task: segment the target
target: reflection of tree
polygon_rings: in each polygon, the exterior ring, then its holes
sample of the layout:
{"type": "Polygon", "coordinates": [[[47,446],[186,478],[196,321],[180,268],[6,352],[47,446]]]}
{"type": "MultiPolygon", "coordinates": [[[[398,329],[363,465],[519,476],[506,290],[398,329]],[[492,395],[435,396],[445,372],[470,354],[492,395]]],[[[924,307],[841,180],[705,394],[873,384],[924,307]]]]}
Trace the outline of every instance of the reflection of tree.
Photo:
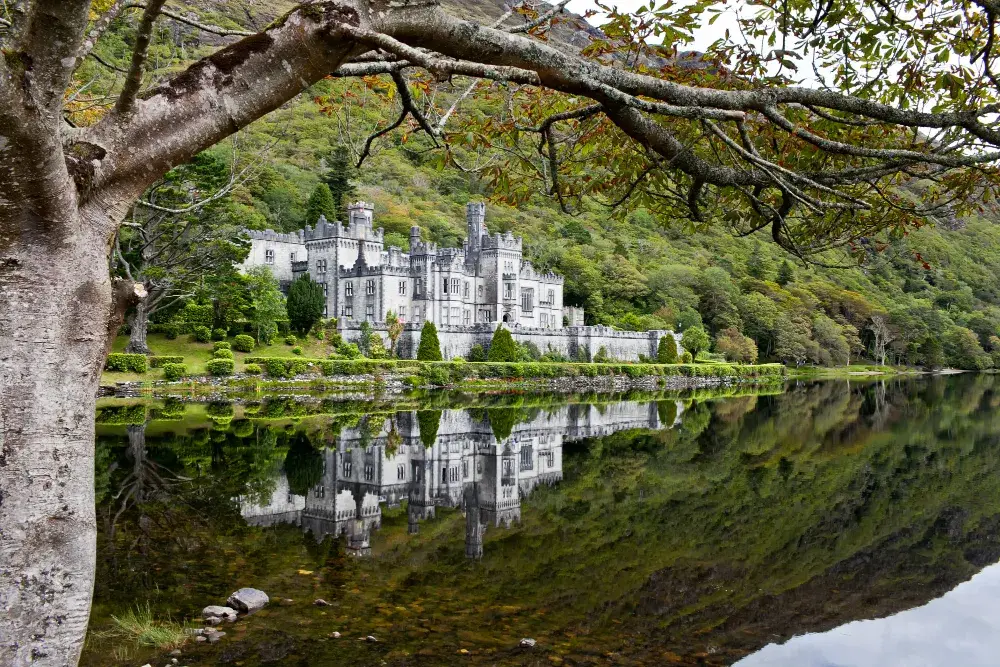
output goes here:
{"type": "Polygon", "coordinates": [[[305,496],[311,488],[315,486],[322,480],[324,469],[324,462],[322,454],[315,449],[304,434],[299,433],[291,436],[291,443],[286,454],[283,465],[290,491],[295,495],[305,496]]]}
{"type": "Polygon", "coordinates": [[[421,443],[426,447],[431,447],[436,440],[442,414],[441,410],[422,410],[416,412],[419,427],[421,443]]]}

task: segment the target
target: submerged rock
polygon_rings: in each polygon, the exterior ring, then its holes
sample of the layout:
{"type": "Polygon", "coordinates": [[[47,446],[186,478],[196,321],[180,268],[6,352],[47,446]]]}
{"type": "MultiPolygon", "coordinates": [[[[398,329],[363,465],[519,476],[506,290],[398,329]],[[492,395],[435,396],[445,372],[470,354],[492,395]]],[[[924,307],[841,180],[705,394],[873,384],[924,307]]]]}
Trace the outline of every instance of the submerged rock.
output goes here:
{"type": "Polygon", "coordinates": [[[331,632],[328,636],[336,639],[341,637],[341,633],[336,631],[332,632],[331,632]]]}
{"type": "Polygon", "coordinates": [[[313,604],[316,606],[320,606],[322,607],[329,606],[330,603],[329,603],[323,599],[319,598],[321,599],[316,599],[313,604]]]}
{"type": "Polygon", "coordinates": [[[525,648],[533,648],[536,644],[536,640],[532,638],[522,638],[519,644],[520,647],[525,648]]]}
{"type": "Polygon", "coordinates": [[[260,609],[267,605],[269,601],[267,594],[257,589],[251,588],[242,588],[229,596],[227,600],[227,605],[235,608],[240,611],[249,613],[260,609]]]}
{"type": "Polygon", "coordinates": [[[236,609],[228,606],[211,605],[204,608],[202,612],[202,617],[206,619],[214,617],[225,618],[231,617],[235,618],[238,613],[236,609]]]}

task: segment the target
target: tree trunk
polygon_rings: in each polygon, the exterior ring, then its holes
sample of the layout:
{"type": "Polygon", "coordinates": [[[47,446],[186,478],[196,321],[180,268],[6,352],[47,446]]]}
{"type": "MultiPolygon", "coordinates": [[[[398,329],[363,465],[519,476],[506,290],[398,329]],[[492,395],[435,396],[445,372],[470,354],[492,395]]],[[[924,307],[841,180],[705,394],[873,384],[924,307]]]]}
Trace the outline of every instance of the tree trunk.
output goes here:
{"type": "Polygon", "coordinates": [[[139,302],[136,306],[130,322],[130,339],[124,351],[131,353],[149,354],[149,350],[147,344],[147,335],[149,316],[145,300],[139,302]]]}
{"type": "Polygon", "coordinates": [[[108,267],[109,241],[99,230],[109,215],[88,219],[73,210],[65,219],[18,224],[24,220],[0,219],[0,229],[15,229],[20,233],[0,239],[0,665],[76,665],[87,628],[95,571],[94,444],[94,411],[100,374],[109,344],[109,328],[120,326],[121,316],[113,310],[114,294],[123,282],[110,280],[108,267]]]}

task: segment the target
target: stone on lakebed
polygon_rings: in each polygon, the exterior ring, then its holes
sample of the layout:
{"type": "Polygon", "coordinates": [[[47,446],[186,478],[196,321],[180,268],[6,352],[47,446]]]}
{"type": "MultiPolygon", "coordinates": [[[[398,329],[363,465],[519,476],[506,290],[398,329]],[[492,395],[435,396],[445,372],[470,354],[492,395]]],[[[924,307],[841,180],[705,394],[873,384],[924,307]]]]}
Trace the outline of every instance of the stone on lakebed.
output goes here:
{"type": "Polygon", "coordinates": [[[228,606],[211,605],[204,608],[202,612],[202,618],[208,618],[217,617],[221,618],[236,617],[238,613],[236,609],[228,606]]]}
{"type": "Polygon", "coordinates": [[[227,600],[227,605],[235,608],[240,611],[249,613],[261,609],[268,604],[269,599],[266,593],[257,589],[251,588],[242,588],[229,596],[227,600]]]}

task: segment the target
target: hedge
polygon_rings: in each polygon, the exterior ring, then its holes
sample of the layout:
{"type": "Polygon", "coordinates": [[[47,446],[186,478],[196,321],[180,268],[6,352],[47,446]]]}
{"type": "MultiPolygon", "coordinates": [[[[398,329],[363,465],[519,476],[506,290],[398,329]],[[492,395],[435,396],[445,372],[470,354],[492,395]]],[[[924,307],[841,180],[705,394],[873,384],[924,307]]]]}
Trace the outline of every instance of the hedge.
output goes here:
{"type": "Polygon", "coordinates": [[[211,339],[211,329],[205,326],[195,326],[192,330],[192,339],[197,342],[208,343],[211,339]]]}
{"type": "Polygon", "coordinates": [[[250,336],[245,334],[241,334],[234,337],[232,344],[232,349],[238,351],[247,353],[252,351],[255,346],[255,340],[250,336]]]}
{"type": "Polygon", "coordinates": [[[213,343],[213,352],[217,351],[221,349],[231,350],[232,348],[231,343],[227,341],[217,341],[213,343]]]}
{"type": "Polygon", "coordinates": [[[134,353],[114,353],[109,354],[105,365],[106,370],[120,372],[132,372],[141,374],[147,372],[149,367],[146,355],[134,353]]]}
{"type": "Polygon", "coordinates": [[[187,375],[187,369],[186,365],[179,363],[168,363],[163,366],[163,375],[165,380],[170,381],[175,381],[187,375]]]}
{"type": "Polygon", "coordinates": [[[206,363],[206,368],[211,375],[221,376],[226,375],[232,375],[234,368],[234,364],[233,360],[216,358],[211,360],[206,363]]]}
{"type": "Polygon", "coordinates": [[[234,355],[231,349],[221,348],[213,351],[213,357],[221,359],[233,359],[234,355]]]}
{"type": "Polygon", "coordinates": [[[184,360],[184,356],[149,356],[149,366],[152,368],[160,368],[169,364],[181,364],[184,360]]]}

